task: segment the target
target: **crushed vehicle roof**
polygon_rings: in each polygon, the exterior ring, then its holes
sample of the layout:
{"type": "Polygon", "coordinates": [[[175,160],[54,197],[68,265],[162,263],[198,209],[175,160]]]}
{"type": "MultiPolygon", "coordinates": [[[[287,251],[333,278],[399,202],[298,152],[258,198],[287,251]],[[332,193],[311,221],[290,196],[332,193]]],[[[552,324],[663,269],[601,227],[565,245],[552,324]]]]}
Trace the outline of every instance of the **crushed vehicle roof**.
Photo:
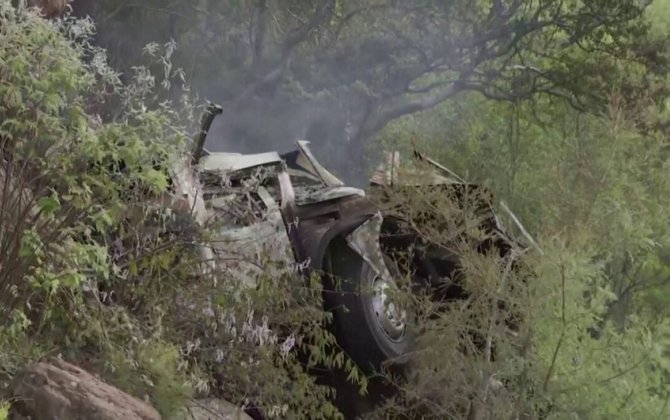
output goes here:
{"type": "Polygon", "coordinates": [[[199,165],[201,170],[208,171],[219,171],[232,172],[240,170],[252,168],[258,166],[276,163],[280,163],[282,159],[277,152],[270,152],[255,154],[248,154],[232,153],[216,152],[214,153],[209,153],[201,158],[199,165]]]}

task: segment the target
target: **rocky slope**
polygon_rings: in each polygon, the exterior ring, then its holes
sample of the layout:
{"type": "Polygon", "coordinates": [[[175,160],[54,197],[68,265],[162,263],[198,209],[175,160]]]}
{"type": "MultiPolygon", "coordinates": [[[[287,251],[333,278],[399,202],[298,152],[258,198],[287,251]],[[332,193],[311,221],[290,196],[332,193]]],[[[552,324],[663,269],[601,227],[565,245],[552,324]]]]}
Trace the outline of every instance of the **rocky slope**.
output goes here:
{"type": "MultiPolygon", "coordinates": [[[[161,420],[161,415],[150,404],[132,396],[110,385],[79,367],[55,358],[34,364],[26,368],[15,377],[12,384],[12,404],[9,419],[20,420],[28,419],[42,420],[161,420]]],[[[181,413],[174,413],[174,419],[211,420],[251,420],[242,410],[225,401],[216,399],[193,400],[181,413]]]]}

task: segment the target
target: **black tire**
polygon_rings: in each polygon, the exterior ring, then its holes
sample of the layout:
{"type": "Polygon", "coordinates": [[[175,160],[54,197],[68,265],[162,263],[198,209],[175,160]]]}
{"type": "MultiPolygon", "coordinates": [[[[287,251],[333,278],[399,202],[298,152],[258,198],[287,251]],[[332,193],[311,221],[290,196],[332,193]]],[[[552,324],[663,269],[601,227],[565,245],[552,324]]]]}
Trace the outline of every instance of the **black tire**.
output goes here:
{"type": "MultiPolygon", "coordinates": [[[[337,238],[329,249],[326,268],[330,271],[330,278],[324,288],[324,298],[326,309],[332,311],[334,316],[334,332],[339,344],[352,359],[364,370],[379,371],[384,361],[401,368],[407,361],[407,356],[414,346],[414,336],[407,322],[402,336],[394,339],[382,328],[372,302],[372,283],[377,277],[372,267],[360,256],[348,247],[343,239],[337,238]]],[[[389,267],[393,274],[394,267],[389,267]]]]}

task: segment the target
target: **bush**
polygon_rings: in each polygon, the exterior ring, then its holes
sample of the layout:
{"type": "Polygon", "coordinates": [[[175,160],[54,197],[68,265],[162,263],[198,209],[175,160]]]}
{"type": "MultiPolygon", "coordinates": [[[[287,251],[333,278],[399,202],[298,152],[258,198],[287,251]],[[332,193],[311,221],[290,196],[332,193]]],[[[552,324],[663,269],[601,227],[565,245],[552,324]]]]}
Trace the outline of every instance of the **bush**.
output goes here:
{"type": "MultiPolygon", "coordinates": [[[[155,83],[141,66],[132,84],[123,85],[116,74],[105,64],[104,51],[94,48],[90,42],[93,27],[89,21],[69,18],[58,21],[46,21],[31,11],[18,12],[5,0],[0,5],[0,136],[2,188],[0,195],[0,246],[3,250],[0,265],[0,342],[4,370],[13,371],[21,364],[40,356],[40,349],[61,352],[67,357],[78,358],[87,353],[103,358],[115,348],[126,344],[110,342],[110,328],[121,329],[126,340],[135,332],[127,326],[138,322],[132,319],[126,326],[112,325],[119,317],[119,309],[91,306],[86,301],[98,286],[113,287],[119,284],[118,269],[108,257],[108,232],[116,231],[126,223],[128,212],[139,205],[144,209],[150,198],[163,193],[167,186],[167,173],[156,168],[157,160],[169,165],[184,148],[185,128],[176,124],[177,112],[167,104],[150,111],[141,105],[155,83]],[[116,105],[114,118],[96,113],[104,104],[116,105]]],[[[140,360],[139,369],[148,363],[140,360]]]]}
{"type": "MultiPolygon", "coordinates": [[[[442,121],[433,114],[419,120],[417,127],[407,120],[389,133],[389,141],[403,142],[427,120],[433,124],[421,140],[445,162],[496,190],[520,215],[527,227],[537,234],[544,253],[528,260],[532,275],[521,300],[527,331],[509,342],[527,351],[523,357],[513,351],[501,365],[493,365],[496,378],[516,372],[517,378],[509,381],[502,402],[489,395],[483,405],[498,416],[509,412],[553,418],[659,418],[667,411],[667,352],[661,350],[667,341],[668,231],[667,133],[654,131],[640,132],[633,122],[648,116],[645,107],[632,110],[613,94],[608,116],[587,115],[551,101],[520,102],[514,104],[492,103],[473,96],[439,111],[442,121]],[[514,400],[515,406],[504,405],[514,400]]],[[[426,384],[454,381],[452,373],[435,365],[421,375],[426,384]]],[[[430,340],[446,346],[450,338],[438,325],[430,340]]],[[[473,279],[495,285],[495,277],[472,272],[473,279]]],[[[447,366],[470,366],[474,359],[465,358],[454,363],[440,362],[447,366]]],[[[456,375],[476,390],[476,376],[456,375]]],[[[415,401],[424,396],[408,385],[415,401]]],[[[454,393],[449,401],[461,398],[463,394],[445,386],[454,393]]]]}
{"type": "Polygon", "coordinates": [[[169,169],[184,162],[187,131],[195,111],[185,85],[179,104],[163,100],[184,75],[168,62],[175,45],[150,45],[144,50],[151,61],[148,66],[138,66],[127,84],[106,65],[105,52],[92,45],[93,26],[89,20],[67,17],[57,21],[46,21],[31,11],[17,12],[7,0],[0,0],[0,123],[2,190],[0,198],[0,248],[0,372],[12,373],[44,352],[55,353],[97,371],[114,384],[141,398],[147,395],[163,415],[174,415],[188,398],[209,394],[224,397],[238,404],[255,404],[267,413],[312,418],[338,418],[338,412],[329,401],[332,389],[318,385],[308,371],[317,364],[346,369],[364,386],[364,379],[339,350],[325,327],[326,315],[321,311],[318,281],[312,291],[281,280],[296,276],[293,266],[280,278],[265,276],[257,290],[239,291],[234,273],[223,271],[214,273],[216,280],[195,268],[204,263],[193,247],[194,240],[207,241],[206,232],[186,228],[165,209],[160,199],[169,191],[169,169]]]}

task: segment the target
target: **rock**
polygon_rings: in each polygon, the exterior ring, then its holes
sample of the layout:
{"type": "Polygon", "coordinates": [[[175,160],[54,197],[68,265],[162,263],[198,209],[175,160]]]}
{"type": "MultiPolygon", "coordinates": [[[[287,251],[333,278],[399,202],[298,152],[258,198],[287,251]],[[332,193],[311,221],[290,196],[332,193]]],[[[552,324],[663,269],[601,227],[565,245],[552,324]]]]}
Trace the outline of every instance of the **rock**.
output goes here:
{"type": "Polygon", "coordinates": [[[29,0],[28,5],[32,7],[38,7],[41,11],[44,16],[48,18],[52,18],[57,17],[64,13],[67,6],[72,0],[29,0]]]}
{"type": "Polygon", "coordinates": [[[191,402],[185,409],[186,415],[183,417],[188,420],[253,420],[250,416],[245,413],[242,408],[236,406],[224,400],[210,398],[212,399],[201,399],[191,402]]]}
{"type": "Polygon", "coordinates": [[[12,406],[13,415],[42,420],[86,420],[90,419],[105,420],[121,419],[128,420],[158,420],[162,418],[154,408],[143,402],[104,382],[78,367],[57,359],[53,359],[48,362],[37,363],[17,374],[11,386],[12,393],[16,402],[12,406]]]}

